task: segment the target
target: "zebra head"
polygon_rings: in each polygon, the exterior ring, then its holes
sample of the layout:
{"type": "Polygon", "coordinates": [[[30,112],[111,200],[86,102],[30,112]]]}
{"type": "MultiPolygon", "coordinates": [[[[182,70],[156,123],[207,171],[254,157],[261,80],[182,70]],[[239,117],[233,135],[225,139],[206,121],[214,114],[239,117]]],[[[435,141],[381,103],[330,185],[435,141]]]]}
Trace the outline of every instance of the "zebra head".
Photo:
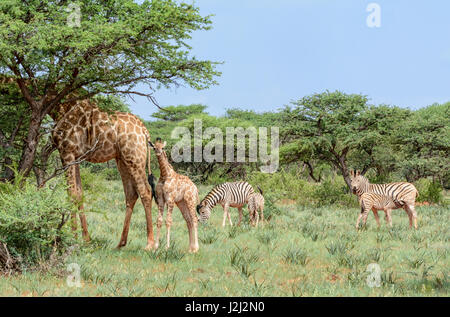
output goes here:
{"type": "Polygon", "coordinates": [[[351,182],[351,189],[354,195],[355,194],[361,194],[363,191],[368,181],[360,172],[361,171],[356,171],[352,170],[350,174],[351,182]]]}
{"type": "Polygon", "coordinates": [[[202,203],[199,205],[197,205],[197,213],[199,214],[199,218],[200,222],[205,222],[210,218],[211,212],[211,207],[207,204],[202,203]]]}

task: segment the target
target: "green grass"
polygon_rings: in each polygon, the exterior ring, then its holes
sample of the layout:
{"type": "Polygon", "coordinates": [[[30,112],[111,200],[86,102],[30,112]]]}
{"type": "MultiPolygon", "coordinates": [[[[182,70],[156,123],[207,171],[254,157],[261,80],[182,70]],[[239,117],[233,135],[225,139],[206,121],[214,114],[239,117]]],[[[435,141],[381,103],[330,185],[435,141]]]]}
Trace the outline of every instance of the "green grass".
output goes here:
{"type": "MultiPolygon", "coordinates": [[[[199,226],[200,251],[196,254],[188,254],[188,236],[186,224],[177,208],[174,212],[171,241],[173,245],[168,250],[164,250],[165,240],[161,240],[161,249],[154,253],[144,251],[146,236],[144,211],[141,203],[137,203],[132,219],[128,245],[119,251],[114,249],[119,240],[123,224],[125,207],[121,181],[108,181],[108,191],[86,194],[86,209],[96,211],[87,213],[89,228],[93,241],[87,245],[80,242],[80,249],[67,259],[67,263],[78,263],[81,268],[81,288],[71,288],[66,285],[67,271],[31,272],[9,277],[0,277],[0,296],[360,296],[448,296],[449,284],[449,208],[432,206],[418,207],[419,231],[409,230],[406,213],[401,210],[393,211],[393,228],[389,230],[383,222],[381,229],[377,229],[373,216],[369,216],[367,228],[359,233],[353,228],[359,211],[355,208],[329,207],[311,208],[293,205],[271,205],[273,217],[264,227],[254,228],[245,223],[239,228],[221,227],[223,212],[220,207],[215,209],[208,224],[199,226]],[[381,287],[371,289],[366,282],[368,276],[367,267],[371,263],[378,263],[381,268],[381,287]]],[[[232,208],[233,223],[237,223],[238,211],[232,208]]],[[[210,188],[200,187],[201,197],[210,188]]],[[[156,208],[154,207],[152,220],[156,221],[156,208]]],[[[165,237],[165,224],[161,235],[165,237]]]]}

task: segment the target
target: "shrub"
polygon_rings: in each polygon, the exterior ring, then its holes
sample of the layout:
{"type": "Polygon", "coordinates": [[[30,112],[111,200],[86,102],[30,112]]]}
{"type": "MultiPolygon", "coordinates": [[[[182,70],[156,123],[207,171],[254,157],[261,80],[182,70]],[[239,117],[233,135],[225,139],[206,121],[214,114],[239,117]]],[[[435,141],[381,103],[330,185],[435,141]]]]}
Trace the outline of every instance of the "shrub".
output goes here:
{"type": "Polygon", "coordinates": [[[3,184],[0,194],[0,241],[6,244],[10,254],[19,263],[22,269],[34,268],[59,254],[63,254],[69,245],[73,243],[73,235],[66,224],[74,207],[68,198],[65,188],[58,186],[52,189],[46,187],[38,190],[34,185],[25,182],[23,186],[16,184],[3,184]]]}
{"type": "Polygon", "coordinates": [[[435,204],[443,203],[443,188],[438,182],[434,182],[428,179],[420,179],[414,184],[419,192],[419,196],[416,201],[422,202],[437,203],[435,204]]]}
{"type": "Polygon", "coordinates": [[[100,175],[106,180],[108,181],[117,180],[121,180],[121,176],[118,169],[116,168],[105,168],[105,169],[101,171],[100,175]]]}
{"type": "Polygon", "coordinates": [[[348,193],[348,188],[342,177],[337,176],[333,177],[328,177],[314,190],[313,195],[316,201],[316,206],[328,206],[338,204],[346,206],[353,206],[357,203],[357,199],[353,196],[348,193]]]}

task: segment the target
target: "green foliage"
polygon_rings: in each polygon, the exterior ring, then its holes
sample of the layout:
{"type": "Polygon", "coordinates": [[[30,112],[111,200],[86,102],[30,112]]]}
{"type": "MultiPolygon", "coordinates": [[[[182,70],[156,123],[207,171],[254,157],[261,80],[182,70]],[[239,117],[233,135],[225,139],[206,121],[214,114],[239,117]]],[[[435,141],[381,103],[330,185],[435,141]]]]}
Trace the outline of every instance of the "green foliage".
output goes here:
{"type": "Polygon", "coordinates": [[[303,249],[299,248],[290,247],[285,253],[284,255],[284,259],[286,263],[295,264],[299,264],[303,266],[305,266],[309,261],[308,253],[303,249]]]}
{"type": "Polygon", "coordinates": [[[414,183],[414,184],[419,192],[419,196],[416,201],[422,202],[426,202],[438,204],[444,202],[443,195],[443,191],[442,187],[438,182],[434,182],[429,179],[420,179],[414,183]]]}
{"type": "Polygon", "coordinates": [[[98,95],[93,98],[93,100],[100,109],[101,110],[110,113],[112,113],[116,111],[130,113],[131,111],[129,107],[122,98],[117,96],[111,95],[98,95]]]}
{"type": "Polygon", "coordinates": [[[441,180],[445,187],[450,187],[449,181],[450,175],[450,103],[444,104],[436,104],[415,111],[409,120],[403,121],[396,131],[395,137],[393,139],[393,147],[398,154],[396,156],[397,164],[406,178],[410,181],[412,181],[429,176],[435,176],[441,180]]]}
{"type": "MultiPolygon", "coordinates": [[[[22,107],[18,107],[15,118],[24,117],[23,128],[27,132],[21,142],[19,171],[28,175],[32,168],[41,134],[39,130],[44,127],[43,119],[49,114],[53,115],[60,103],[69,100],[91,97],[97,94],[113,94],[122,95],[139,94],[152,98],[151,94],[136,90],[136,85],[143,84],[150,92],[162,87],[166,88],[183,84],[198,90],[217,84],[216,79],[220,74],[216,69],[217,63],[192,57],[191,48],[187,43],[193,32],[211,29],[210,16],[202,16],[199,9],[192,4],[170,0],[154,0],[137,3],[133,0],[111,1],[84,0],[69,3],[79,7],[80,24],[75,26],[69,22],[78,12],[66,2],[54,1],[30,1],[12,0],[0,2],[0,77],[13,79],[22,84],[18,94],[22,107]]],[[[128,110],[118,99],[101,96],[96,99],[109,110],[128,110]]]]}
{"type": "Polygon", "coordinates": [[[193,104],[186,106],[182,105],[176,106],[170,106],[164,107],[164,110],[160,110],[152,114],[152,117],[160,120],[172,122],[177,122],[186,119],[191,116],[196,115],[203,114],[207,106],[200,104],[193,104]]]}
{"type": "Polygon", "coordinates": [[[39,190],[33,185],[26,182],[22,187],[17,184],[3,184],[0,190],[0,241],[6,243],[13,257],[20,261],[23,269],[32,268],[49,260],[53,256],[63,253],[73,242],[73,235],[68,228],[67,221],[74,207],[68,200],[65,188],[57,186],[53,189],[46,187],[39,190]]]}
{"type": "Polygon", "coordinates": [[[321,206],[327,206],[342,203],[349,204],[351,205],[354,197],[348,194],[348,189],[346,185],[341,178],[334,177],[336,178],[328,178],[323,181],[319,186],[316,186],[316,190],[313,192],[313,196],[316,200],[316,205],[320,207],[321,206]]]}
{"type": "MultiPolygon", "coordinates": [[[[199,237],[213,236],[212,232],[217,231],[218,239],[211,243],[200,242],[200,251],[196,254],[189,254],[188,232],[184,218],[179,211],[173,210],[172,241],[176,243],[174,250],[166,252],[163,240],[159,251],[146,253],[143,249],[147,242],[145,214],[141,203],[137,203],[130,227],[128,245],[119,251],[114,250],[122,231],[125,206],[121,181],[108,181],[107,191],[97,200],[90,200],[98,192],[85,191],[87,207],[104,210],[108,217],[98,213],[87,213],[90,232],[94,241],[69,257],[66,262],[80,264],[83,288],[61,287],[62,277],[35,271],[0,279],[0,295],[11,296],[183,296],[258,296],[449,296],[448,269],[449,253],[444,246],[448,244],[448,208],[440,206],[418,206],[419,227],[417,231],[409,229],[407,214],[402,210],[393,210],[392,215],[394,225],[393,236],[383,221],[381,228],[376,227],[373,215],[369,215],[367,231],[357,233],[354,226],[360,208],[330,206],[318,208],[309,206],[298,206],[280,201],[274,203],[281,212],[264,225],[254,228],[246,225],[234,228],[236,235],[232,238],[228,237],[231,227],[221,228],[223,214],[221,208],[212,213],[208,226],[199,226],[199,237]],[[367,267],[371,263],[378,263],[381,268],[381,287],[371,288],[366,285],[367,267]],[[285,256],[288,249],[305,251],[308,260],[307,265],[286,263],[285,256]],[[334,252],[334,256],[328,252],[327,247],[334,252]],[[419,262],[413,265],[408,259],[419,262]],[[243,252],[245,260],[239,259],[243,252]],[[315,234],[320,234],[314,242],[315,234]]],[[[204,196],[210,188],[206,186],[199,186],[200,196],[204,196]]],[[[235,208],[231,208],[233,224],[239,219],[235,208]]],[[[153,203],[153,214],[157,212],[153,203]]]]}

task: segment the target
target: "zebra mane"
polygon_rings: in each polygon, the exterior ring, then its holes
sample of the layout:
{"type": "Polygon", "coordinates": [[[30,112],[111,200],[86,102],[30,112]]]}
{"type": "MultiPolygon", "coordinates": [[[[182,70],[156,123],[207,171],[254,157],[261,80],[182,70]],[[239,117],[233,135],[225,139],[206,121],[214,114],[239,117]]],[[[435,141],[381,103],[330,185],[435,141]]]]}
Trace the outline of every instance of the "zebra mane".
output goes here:
{"type": "Polygon", "coordinates": [[[217,201],[215,201],[215,197],[214,194],[216,190],[220,188],[223,184],[218,184],[220,185],[215,186],[203,199],[200,203],[201,206],[204,202],[208,202],[211,207],[214,207],[217,203],[217,201]]]}

